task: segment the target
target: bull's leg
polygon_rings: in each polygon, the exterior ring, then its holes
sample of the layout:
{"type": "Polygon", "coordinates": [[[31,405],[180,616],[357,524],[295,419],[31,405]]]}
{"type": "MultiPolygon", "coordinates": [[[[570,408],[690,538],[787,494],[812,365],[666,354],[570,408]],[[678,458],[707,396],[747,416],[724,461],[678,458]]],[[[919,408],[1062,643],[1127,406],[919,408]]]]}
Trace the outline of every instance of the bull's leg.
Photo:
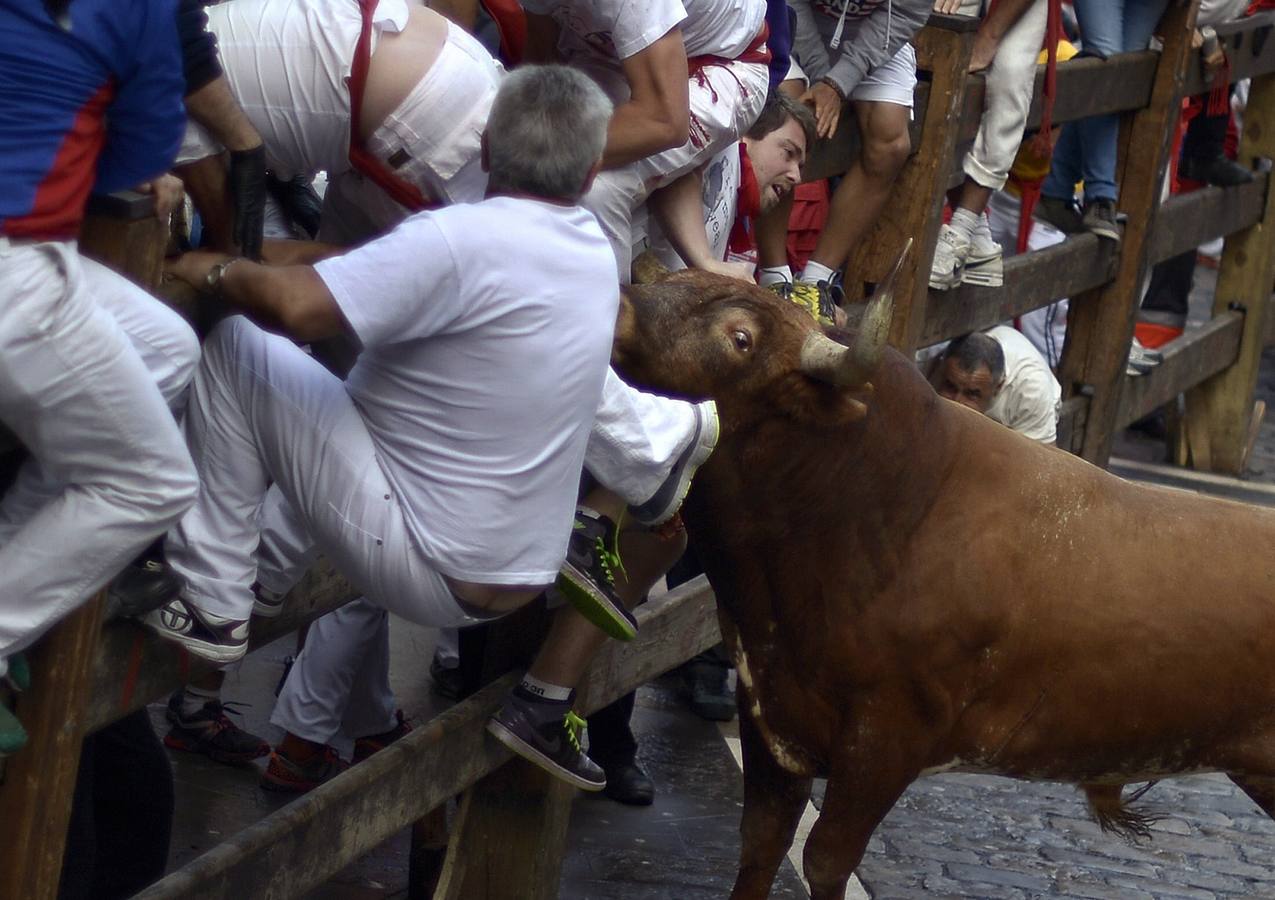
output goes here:
{"type": "Polygon", "coordinates": [[[776,762],[753,721],[750,711],[751,702],[746,689],[739,685],[739,726],[744,767],[745,796],[741,829],[742,844],[740,870],[730,900],[763,900],[768,897],[777,871],[791,843],[802,812],[811,790],[811,777],[792,774],[776,762]]]}
{"type": "Polygon", "coordinates": [[[806,843],[803,861],[804,872],[811,889],[811,900],[842,900],[849,877],[860,863],[872,833],[921,769],[909,764],[906,749],[890,743],[865,744],[862,735],[872,733],[873,729],[864,728],[847,737],[840,756],[833,760],[822,811],[806,843]]]}

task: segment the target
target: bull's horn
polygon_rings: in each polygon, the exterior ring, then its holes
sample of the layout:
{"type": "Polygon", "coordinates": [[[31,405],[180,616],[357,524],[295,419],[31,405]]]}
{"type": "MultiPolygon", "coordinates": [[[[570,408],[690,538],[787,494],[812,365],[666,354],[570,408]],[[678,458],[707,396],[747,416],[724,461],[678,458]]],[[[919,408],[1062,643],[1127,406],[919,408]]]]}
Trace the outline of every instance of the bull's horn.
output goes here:
{"type": "Polygon", "coordinates": [[[820,333],[812,331],[803,346],[801,356],[801,370],[814,377],[845,387],[862,387],[878,368],[888,338],[893,316],[893,295],[896,283],[913,241],[909,238],[886,279],[882,282],[864,313],[855,339],[851,346],[844,347],[820,333]]]}

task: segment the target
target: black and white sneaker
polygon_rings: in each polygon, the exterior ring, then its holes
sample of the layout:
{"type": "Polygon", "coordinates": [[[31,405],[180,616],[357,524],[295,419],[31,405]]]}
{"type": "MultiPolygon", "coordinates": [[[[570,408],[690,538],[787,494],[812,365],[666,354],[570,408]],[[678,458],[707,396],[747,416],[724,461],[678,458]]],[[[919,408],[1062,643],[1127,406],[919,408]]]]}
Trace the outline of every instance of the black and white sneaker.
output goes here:
{"type": "Polygon", "coordinates": [[[280,615],[284,607],[284,602],[287,594],[274,592],[265,588],[258,583],[254,583],[252,588],[254,596],[253,614],[266,618],[274,618],[280,615]]]}
{"type": "Polygon", "coordinates": [[[645,525],[658,526],[670,519],[680,508],[689,490],[695,472],[711,455],[719,439],[719,421],[716,406],[712,399],[695,405],[695,429],[691,441],[674,464],[668,476],[651,498],[637,506],[630,506],[629,511],[637,521],[645,525]]]}
{"type": "Polygon", "coordinates": [[[602,791],[606,786],[606,774],[582,750],[581,737],[586,726],[585,720],[574,713],[571,707],[574,694],[563,702],[534,697],[518,685],[508,696],[503,706],[487,723],[487,730],[510,750],[557,777],[585,791],[602,791]]]}
{"type": "Polygon", "coordinates": [[[609,518],[579,508],[576,515],[565,561],[555,585],[558,592],[585,618],[608,635],[622,641],[632,640],[637,632],[636,620],[615,592],[614,572],[622,569],[617,546],[618,538],[616,526],[609,518]]]}
{"type": "Polygon", "coordinates": [[[245,655],[248,642],[249,624],[247,620],[230,619],[199,610],[179,595],[139,620],[164,638],[181,644],[192,654],[217,663],[228,663],[237,661],[245,655]]]}

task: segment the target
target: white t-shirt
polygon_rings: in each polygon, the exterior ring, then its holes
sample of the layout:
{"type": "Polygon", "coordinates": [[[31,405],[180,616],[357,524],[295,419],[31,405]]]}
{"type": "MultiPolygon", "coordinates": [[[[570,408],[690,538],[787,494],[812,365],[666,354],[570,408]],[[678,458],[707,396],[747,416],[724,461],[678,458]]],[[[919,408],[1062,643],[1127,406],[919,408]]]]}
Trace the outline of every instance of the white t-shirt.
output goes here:
{"type": "MultiPolygon", "coordinates": [[[[703,214],[710,252],[714,259],[733,261],[756,261],[756,251],[737,255],[729,250],[729,238],[734,225],[737,211],[741,174],[740,170],[741,162],[738,144],[732,144],[708,162],[701,171],[703,214]]],[[[671,270],[679,270],[686,267],[684,262],[651,220],[651,247],[660,261],[671,270]]]]}
{"type": "Polygon", "coordinates": [[[1061,400],[1061,387],[1043,357],[1023,334],[1011,327],[1002,325],[985,332],[1000,344],[1005,358],[1005,383],[986,412],[989,417],[1032,439],[1053,445],[1057,437],[1057,426],[1061,400]]]}
{"type": "Polygon", "coordinates": [[[551,16],[561,29],[558,48],[567,63],[603,63],[618,71],[621,61],[645,49],[680,24],[688,57],[707,55],[735,58],[745,50],[760,31],[765,14],[765,0],[685,0],[685,4],[676,0],[522,0],[527,13],[551,16]]]}
{"type": "Polygon", "coordinates": [[[385,237],[315,266],[364,348],[345,385],[369,428],[382,467],[407,511],[409,526],[422,552],[445,574],[461,580],[491,584],[544,584],[553,580],[565,556],[586,444],[609,362],[618,298],[614,256],[594,216],[585,209],[532,200],[499,197],[411,216],[385,237]]]}

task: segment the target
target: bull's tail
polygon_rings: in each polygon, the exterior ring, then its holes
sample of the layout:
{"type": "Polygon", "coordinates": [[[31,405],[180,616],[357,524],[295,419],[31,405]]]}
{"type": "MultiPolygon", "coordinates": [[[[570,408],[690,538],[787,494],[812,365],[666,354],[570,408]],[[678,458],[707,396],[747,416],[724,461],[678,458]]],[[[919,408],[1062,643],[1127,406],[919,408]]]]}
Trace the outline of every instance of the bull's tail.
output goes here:
{"type": "MultiPolygon", "coordinates": [[[[1131,842],[1151,839],[1150,826],[1164,817],[1151,810],[1134,810],[1129,807],[1122,795],[1123,785],[1108,785],[1086,784],[1081,786],[1086,795],[1089,807],[1097,823],[1104,832],[1112,832],[1131,842]]],[[[1135,802],[1151,785],[1147,786],[1135,792],[1129,799],[1129,803],[1135,802]]]]}

